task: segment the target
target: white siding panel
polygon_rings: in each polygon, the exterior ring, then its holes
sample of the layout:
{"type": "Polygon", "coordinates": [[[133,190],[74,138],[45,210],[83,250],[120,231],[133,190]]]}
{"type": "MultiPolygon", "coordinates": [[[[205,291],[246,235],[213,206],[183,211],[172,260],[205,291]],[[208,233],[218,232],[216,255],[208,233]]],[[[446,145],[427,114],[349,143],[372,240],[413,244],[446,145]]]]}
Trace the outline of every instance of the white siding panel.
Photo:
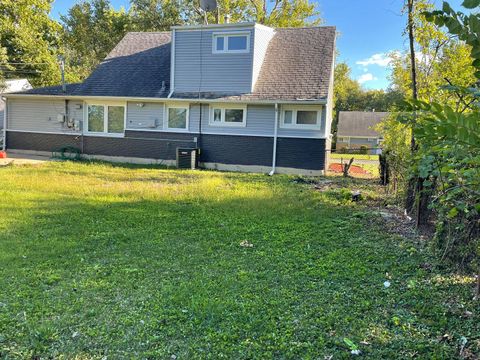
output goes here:
{"type": "Polygon", "coordinates": [[[147,129],[152,130],[159,129],[163,129],[164,105],[163,103],[142,103],[144,107],[137,105],[140,103],[128,102],[127,105],[127,129],[147,129]]]}
{"type": "Polygon", "coordinates": [[[252,91],[259,76],[260,72],[267,50],[269,44],[274,35],[274,31],[273,29],[257,25],[254,30],[254,53],[253,62],[252,85],[252,91]]]}
{"type": "Polygon", "coordinates": [[[10,130],[27,130],[34,131],[57,132],[64,132],[68,133],[74,131],[67,128],[57,120],[58,115],[65,113],[65,100],[43,99],[8,99],[7,125],[10,130]]]}

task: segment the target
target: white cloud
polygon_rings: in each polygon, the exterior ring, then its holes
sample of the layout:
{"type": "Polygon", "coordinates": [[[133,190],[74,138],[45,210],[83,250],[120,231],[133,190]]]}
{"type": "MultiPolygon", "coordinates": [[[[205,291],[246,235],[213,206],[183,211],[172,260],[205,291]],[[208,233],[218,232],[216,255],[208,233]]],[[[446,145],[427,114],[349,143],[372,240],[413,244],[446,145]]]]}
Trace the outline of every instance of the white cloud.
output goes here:
{"type": "Polygon", "coordinates": [[[391,58],[387,53],[377,53],[366,59],[359,61],[356,62],[356,64],[361,65],[365,67],[371,65],[377,65],[381,67],[385,67],[389,65],[392,59],[391,58]]]}
{"type": "Polygon", "coordinates": [[[358,81],[360,84],[364,84],[365,82],[378,80],[378,78],[373,76],[373,74],[369,73],[364,73],[366,74],[362,74],[358,79],[358,81]]]}

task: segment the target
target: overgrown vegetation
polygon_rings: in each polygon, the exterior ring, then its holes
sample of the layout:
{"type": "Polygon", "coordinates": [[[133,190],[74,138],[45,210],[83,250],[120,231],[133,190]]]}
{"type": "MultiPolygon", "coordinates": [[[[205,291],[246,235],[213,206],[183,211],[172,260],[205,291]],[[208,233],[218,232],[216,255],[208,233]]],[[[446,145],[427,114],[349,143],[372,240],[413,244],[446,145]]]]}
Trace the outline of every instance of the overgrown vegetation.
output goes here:
{"type": "MultiPolygon", "coordinates": [[[[414,99],[405,104],[403,111],[397,119],[391,118],[382,125],[386,139],[384,143],[395,178],[401,179],[404,185],[412,178],[420,179],[416,186],[416,217],[426,217],[424,204],[428,204],[436,227],[435,242],[439,257],[465,269],[479,269],[480,243],[480,122],[478,82],[480,78],[480,15],[474,11],[468,15],[455,11],[445,2],[442,10],[433,11],[427,2],[418,0],[415,4],[416,41],[418,50],[428,61],[417,69],[418,79],[418,100],[414,99]],[[415,143],[411,153],[409,137],[413,132],[415,143]]],[[[394,67],[394,79],[406,84],[404,92],[408,93],[408,78],[409,66],[397,63],[394,67]]],[[[468,9],[479,9],[480,0],[466,0],[462,5],[468,9]]],[[[480,275],[477,296],[480,289],[480,275]]]]}
{"type": "Polygon", "coordinates": [[[293,177],[224,173],[208,171],[184,171],[95,163],[54,162],[39,166],[11,166],[0,169],[0,358],[72,358],[83,359],[152,358],[183,359],[208,358],[249,359],[350,358],[352,351],[359,350],[364,357],[376,359],[430,358],[474,358],[480,351],[480,313],[471,296],[473,277],[460,276],[437,267],[436,260],[420,242],[389,233],[382,215],[364,204],[380,204],[385,210],[382,187],[364,180],[340,178],[312,180],[293,177]],[[351,190],[362,190],[362,202],[351,203],[351,190]]]}

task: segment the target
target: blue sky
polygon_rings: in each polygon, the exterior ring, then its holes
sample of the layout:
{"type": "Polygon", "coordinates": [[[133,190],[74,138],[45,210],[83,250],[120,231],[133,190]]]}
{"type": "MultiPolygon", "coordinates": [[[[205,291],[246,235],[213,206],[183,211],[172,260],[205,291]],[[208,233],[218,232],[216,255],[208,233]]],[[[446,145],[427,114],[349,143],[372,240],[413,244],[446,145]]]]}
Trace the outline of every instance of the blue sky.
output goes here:
{"type": "MultiPolygon", "coordinates": [[[[338,61],[346,61],[352,69],[353,77],[359,80],[365,88],[373,89],[386,88],[388,84],[388,58],[386,54],[393,51],[406,49],[407,44],[402,35],[405,24],[405,17],[400,13],[404,0],[317,0],[316,2],[326,25],[335,25],[340,34],[336,44],[340,54],[338,61]]],[[[52,11],[52,17],[59,19],[59,14],[65,14],[69,8],[74,4],[76,0],[55,0],[52,11]]],[[[129,0],[110,0],[115,8],[123,7],[128,8],[129,0]]],[[[461,0],[450,0],[449,2],[454,9],[460,9],[461,0]]],[[[435,0],[436,6],[441,6],[442,1],[435,0]]]]}

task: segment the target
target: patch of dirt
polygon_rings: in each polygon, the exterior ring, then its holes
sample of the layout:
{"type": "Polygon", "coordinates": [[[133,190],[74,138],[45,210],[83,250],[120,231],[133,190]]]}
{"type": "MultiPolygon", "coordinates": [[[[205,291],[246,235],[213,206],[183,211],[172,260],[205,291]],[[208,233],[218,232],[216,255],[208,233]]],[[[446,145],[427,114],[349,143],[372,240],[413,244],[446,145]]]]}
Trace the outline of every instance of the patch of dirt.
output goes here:
{"type": "MultiPolygon", "coordinates": [[[[389,195],[381,185],[376,180],[372,180],[353,178],[347,178],[335,176],[335,177],[324,178],[320,179],[313,184],[313,189],[322,192],[336,191],[345,189],[352,193],[360,192],[360,199],[357,203],[372,214],[373,220],[379,223],[389,233],[396,234],[409,239],[420,241],[431,235],[426,231],[422,233],[418,232],[415,226],[415,220],[404,214],[404,210],[397,206],[390,205],[388,199],[389,195]]],[[[351,200],[353,203],[353,195],[351,200]]]]}
{"type": "MultiPolygon", "coordinates": [[[[352,164],[349,170],[351,174],[361,174],[365,175],[370,173],[368,172],[359,166],[353,165],[352,164]]],[[[343,173],[343,171],[342,164],[338,163],[333,163],[329,165],[328,170],[337,173],[343,173]]]]}

